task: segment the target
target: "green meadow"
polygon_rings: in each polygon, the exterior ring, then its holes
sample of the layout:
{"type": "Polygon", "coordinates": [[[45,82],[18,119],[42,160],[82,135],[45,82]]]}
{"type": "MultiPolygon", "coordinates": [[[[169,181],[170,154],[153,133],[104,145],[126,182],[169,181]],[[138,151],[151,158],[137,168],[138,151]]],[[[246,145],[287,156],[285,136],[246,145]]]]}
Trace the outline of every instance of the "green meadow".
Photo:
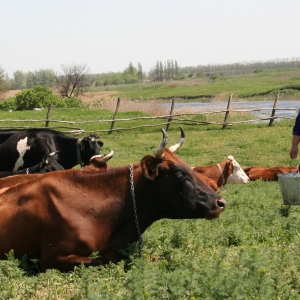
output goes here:
{"type": "Polygon", "coordinates": [[[269,100],[274,100],[277,92],[280,92],[280,98],[291,100],[300,98],[300,68],[294,68],[292,69],[286,69],[266,70],[260,73],[256,73],[232,75],[217,75],[215,82],[209,78],[204,76],[199,78],[194,77],[183,80],[176,80],[161,82],[151,82],[136,84],[106,86],[92,89],[95,91],[115,91],[114,96],[133,99],[167,99],[173,97],[184,99],[198,99],[209,100],[213,99],[218,101],[227,100],[230,94],[233,93],[233,99],[269,100]]]}
{"type": "MultiPolygon", "coordinates": [[[[8,260],[0,262],[0,299],[162,299],[215,299],[300,299],[300,206],[284,206],[278,182],[264,182],[259,180],[243,185],[227,184],[226,189],[221,188],[219,192],[227,201],[226,209],[219,219],[209,221],[200,219],[186,220],[172,220],[164,219],[155,223],[143,233],[144,242],[142,257],[138,256],[136,244],[128,245],[128,249],[123,249],[129,258],[118,263],[96,268],[76,267],[73,272],[63,273],[56,270],[49,270],[44,273],[39,272],[39,261],[34,259],[29,265],[24,259],[18,260],[14,258],[12,250],[8,255],[8,260]]],[[[220,125],[180,125],[185,129],[186,139],[184,144],[177,154],[192,166],[214,164],[226,159],[228,155],[233,155],[242,167],[255,165],[270,166],[296,164],[296,161],[290,161],[289,156],[293,120],[275,121],[270,128],[267,123],[233,125],[223,130],[220,125]]],[[[139,161],[146,155],[152,155],[162,139],[160,126],[147,128],[139,128],[129,131],[99,132],[100,138],[104,143],[102,153],[108,153],[111,148],[116,153],[108,164],[114,167],[139,161]]],[[[80,127],[89,132],[110,128],[110,123],[101,124],[100,120],[112,119],[113,112],[108,110],[60,109],[52,109],[51,120],[64,120],[66,127],[80,127]],[[77,124],[69,124],[75,120],[77,124]]],[[[46,112],[27,112],[0,112],[0,126],[16,126],[16,123],[8,120],[21,120],[17,126],[44,127],[46,112]]],[[[179,124],[171,124],[168,134],[168,145],[174,144],[180,137],[179,124]]],[[[146,112],[119,112],[118,118],[131,118],[148,115],[146,112]]],[[[140,121],[133,120],[128,122],[117,121],[116,127],[133,127],[140,125],[140,121]]],[[[205,121],[208,117],[203,114],[192,118],[205,121]]],[[[51,127],[64,125],[51,122],[51,127]]],[[[229,120],[235,120],[233,115],[229,120]]]]}

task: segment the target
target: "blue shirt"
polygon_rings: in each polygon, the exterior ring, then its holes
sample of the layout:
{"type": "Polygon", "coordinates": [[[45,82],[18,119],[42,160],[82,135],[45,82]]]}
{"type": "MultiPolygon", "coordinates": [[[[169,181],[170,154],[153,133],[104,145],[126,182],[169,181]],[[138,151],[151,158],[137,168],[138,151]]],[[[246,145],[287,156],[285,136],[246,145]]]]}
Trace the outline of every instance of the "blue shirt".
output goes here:
{"type": "Polygon", "coordinates": [[[293,129],[292,134],[295,135],[300,136],[300,108],[298,114],[299,115],[297,115],[293,129]]]}

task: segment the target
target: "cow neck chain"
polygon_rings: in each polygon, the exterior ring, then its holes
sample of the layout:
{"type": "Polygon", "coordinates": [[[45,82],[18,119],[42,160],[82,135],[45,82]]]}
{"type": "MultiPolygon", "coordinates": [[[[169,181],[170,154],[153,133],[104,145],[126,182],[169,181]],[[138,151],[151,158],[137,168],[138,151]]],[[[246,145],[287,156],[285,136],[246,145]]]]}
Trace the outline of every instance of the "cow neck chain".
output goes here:
{"type": "Polygon", "coordinates": [[[226,182],[224,176],[223,171],[219,163],[217,165],[220,171],[222,178],[222,184],[224,187],[225,189],[226,187],[225,188],[226,182]]]}
{"type": "Polygon", "coordinates": [[[133,204],[134,214],[136,226],[138,234],[138,240],[139,244],[138,247],[139,255],[141,258],[141,252],[143,245],[143,240],[142,236],[140,232],[140,229],[138,220],[136,203],[135,198],[134,184],[133,175],[133,166],[131,163],[129,167],[130,171],[130,176],[131,192],[133,204]]]}
{"type": "Polygon", "coordinates": [[[81,138],[77,140],[76,146],[77,160],[81,167],[81,169],[83,168],[83,164],[81,158],[80,146],[82,139],[83,138],[81,138]]]}

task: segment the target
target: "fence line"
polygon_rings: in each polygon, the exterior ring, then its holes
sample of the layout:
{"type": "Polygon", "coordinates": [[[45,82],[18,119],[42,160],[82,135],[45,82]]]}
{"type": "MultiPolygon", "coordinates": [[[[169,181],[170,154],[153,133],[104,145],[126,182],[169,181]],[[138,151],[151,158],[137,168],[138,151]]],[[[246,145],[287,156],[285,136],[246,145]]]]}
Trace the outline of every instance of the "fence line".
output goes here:
{"type": "MultiPolygon", "coordinates": [[[[223,130],[227,126],[231,126],[239,124],[250,123],[269,120],[269,126],[271,126],[275,119],[291,119],[295,117],[276,116],[276,111],[298,111],[299,108],[276,108],[279,98],[279,93],[277,93],[273,108],[268,107],[264,108],[238,109],[231,109],[230,106],[233,94],[231,92],[227,105],[227,109],[214,111],[203,111],[195,113],[181,113],[173,114],[175,103],[175,97],[172,98],[172,103],[170,113],[169,115],[160,116],[138,117],[124,119],[124,118],[117,119],[117,115],[121,101],[119,97],[117,103],[115,112],[112,118],[113,119],[84,121],[73,121],[51,120],[50,117],[50,112],[52,107],[51,103],[48,108],[47,115],[45,120],[11,120],[13,119],[0,120],[0,122],[45,122],[45,127],[49,127],[50,122],[55,123],[60,123],[64,124],[77,125],[91,123],[104,123],[108,122],[111,123],[110,129],[88,131],[81,128],[68,126],[55,126],[50,129],[60,129],[58,128],[68,129],[67,133],[72,133],[77,134],[95,132],[108,132],[109,134],[115,131],[133,130],[133,129],[149,127],[166,126],[166,130],[168,130],[171,124],[198,125],[221,125],[223,130]],[[242,121],[227,121],[231,112],[257,112],[265,110],[271,110],[271,116],[262,118],[242,121]],[[223,122],[201,121],[185,119],[179,117],[186,116],[212,114],[216,114],[218,113],[225,113],[224,120],[223,122]],[[122,121],[122,122],[139,120],[162,120],[165,119],[168,121],[164,122],[160,122],[156,124],[147,124],[126,128],[127,127],[119,128],[114,128],[115,123],[122,121]]],[[[14,128],[11,126],[0,126],[0,128],[14,128]]],[[[30,128],[30,126],[18,126],[18,128],[30,128]]]]}

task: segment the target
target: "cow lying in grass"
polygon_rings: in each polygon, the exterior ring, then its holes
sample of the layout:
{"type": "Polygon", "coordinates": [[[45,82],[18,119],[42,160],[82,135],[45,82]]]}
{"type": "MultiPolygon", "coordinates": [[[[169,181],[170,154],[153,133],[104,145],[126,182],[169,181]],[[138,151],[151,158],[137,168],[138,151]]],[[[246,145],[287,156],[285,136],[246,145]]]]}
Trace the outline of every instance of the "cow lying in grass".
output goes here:
{"type": "Polygon", "coordinates": [[[193,171],[197,173],[200,178],[207,182],[209,186],[211,186],[215,191],[219,188],[226,185],[228,183],[248,183],[250,180],[246,173],[243,170],[233,156],[229,155],[227,159],[219,163],[213,165],[207,166],[198,166],[193,168],[193,171]]]}
{"type": "Polygon", "coordinates": [[[296,173],[297,171],[297,167],[291,166],[281,166],[269,167],[257,166],[253,166],[251,167],[247,167],[243,168],[243,169],[250,179],[251,181],[255,181],[256,180],[261,179],[264,181],[277,181],[278,179],[277,175],[280,174],[292,173],[296,173]]]}
{"type": "Polygon", "coordinates": [[[208,186],[191,170],[190,166],[173,152],[182,145],[184,138],[183,129],[181,138],[177,144],[168,148],[166,132],[162,128],[163,134],[163,139],[154,156],[146,155],[138,162],[100,172],[93,172],[77,170],[68,170],[57,172],[51,172],[25,183],[15,185],[0,194],[0,259],[6,259],[6,254],[13,248],[16,259],[26,255],[30,259],[36,258],[40,259],[42,270],[54,268],[64,271],[70,271],[82,263],[87,266],[97,266],[111,262],[116,263],[124,258],[124,252],[119,252],[131,243],[141,240],[141,234],[154,222],[162,218],[181,219],[204,218],[210,220],[218,217],[225,209],[226,201],[208,186]],[[96,259],[89,256],[94,252],[98,252],[100,258],[96,259]]]}
{"type": "MultiPolygon", "coordinates": [[[[90,158],[89,165],[83,168],[82,171],[99,171],[106,170],[108,166],[107,165],[107,161],[113,157],[114,153],[111,149],[111,151],[108,155],[102,154],[96,155],[90,158]]],[[[9,176],[4,178],[0,178],[0,189],[10,187],[16,184],[17,184],[32,180],[44,174],[38,173],[35,174],[31,173],[27,174],[21,173],[22,174],[11,176],[9,176]]]]}
{"type": "Polygon", "coordinates": [[[49,154],[46,153],[40,163],[34,166],[24,169],[13,172],[9,171],[0,171],[0,178],[2,178],[15,175],[26,174],[34,174],[38,173],[41,174],[54,171],[60,170],[64,170],[64,169],[57,161],[55,157],[55,155],[60,151],[56,151],[49,154]]]}

